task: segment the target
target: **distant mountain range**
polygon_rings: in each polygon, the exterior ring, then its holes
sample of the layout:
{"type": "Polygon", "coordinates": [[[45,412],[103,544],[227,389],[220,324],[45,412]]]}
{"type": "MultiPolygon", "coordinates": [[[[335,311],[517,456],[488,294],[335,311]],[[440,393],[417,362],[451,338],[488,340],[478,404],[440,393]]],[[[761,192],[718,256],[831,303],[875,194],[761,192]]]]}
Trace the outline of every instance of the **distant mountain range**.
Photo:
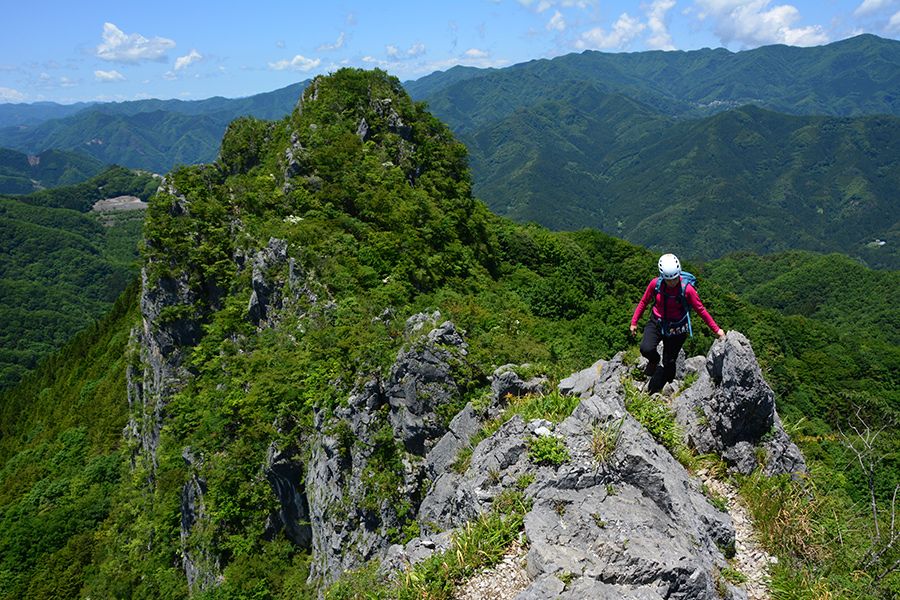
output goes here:
{"type": "Polygon", "coordinates": [[[145,100],[125,102],[91,104],[72,114],[69,105],[0,105],[0,147],[10,148],[33,156],[51,148],[75,151],[103,162],[165,174],[176,164],[193,164],[213,162],[216,158],[227,123],[241,116],[252,116],[262,119],[278,119],[291,112],[309,81],[304,81],[275,91],[238,99],[217,97],[199,101],[165,100],[145,100]]]}
{"type": "Polygon", "coordinates": [[[17,151],[0,148],[0,194],[28,194],[41,189],[77,184],[101,172],[108,167],[105,163],[76,152],[48,149],[35,156],[30,156],[17,151]]]}
{"type": "MultiPolygon", "coordinates": [[[[738,249],[764,253],[795,249],[845,253],[875,268],[900,268],[900,224],[893,192],[900,184],[895,154],[900,126],[900,42],[863,35],[816,48],[771,46],[735,53],[723,49],[669,52],[607,53],[590,51],[498,69],[454,68],[403,84],[415,100],[424,100],[469,148],[476,193],[494,212],[521,221],[534,221],[553,229],[595,228],[657,250],[670,249],[690,257],[712,259],[738,249]]],[[[15,116],[19,123],[0,129],[0,145],[33,155],[51,147],[80,152],[102,161],[164,173],[176,165],[215,161],[226,125],[239,115],[275,120],[292,111],[308,81],[279,90],[238,100],[219,98],[193,102],[148,100],[87,106],[77,113],[25,126],[52,112],[46,104],[0,112],[0,126],[15,116]]]]}

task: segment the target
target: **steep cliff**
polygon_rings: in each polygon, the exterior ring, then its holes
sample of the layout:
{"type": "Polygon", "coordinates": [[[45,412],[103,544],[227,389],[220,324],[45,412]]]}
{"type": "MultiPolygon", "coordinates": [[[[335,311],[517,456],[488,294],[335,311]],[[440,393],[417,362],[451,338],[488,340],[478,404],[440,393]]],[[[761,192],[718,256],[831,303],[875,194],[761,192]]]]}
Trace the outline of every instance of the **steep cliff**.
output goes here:
{"type": "MultiPolygon", "coordinates": [[[[146,227],[140,326],[133,330],[128,395],[132,416],[125,433],[146,510],[158,519],[134,534],[168,558],[166,590],[176,570],[192,594],[239,594],[235,590],[287,587],[308,556],[307,583],[322,591],[347,572],[373,563],[398,572],[448,546],[453,531],[491,512],[511,490],[519,493],[529,576],[534,579],[521,598],[692,598],[741,597],[741,591],[720,582],[735,541],[732,519],[709,504],[697,480],[626,409],[632,370],[621,355],[597,362],[557,324],[594,311],[584,335],[596,351],[625,345],[622,323],[623,298],[636,297],[639,284],[620,280],[623,261],[639,270],[649,259],[609,238],[588,233],[572,238],[519,229],[494,218],[471,195],[464,148],[421,106],[410,102],[397,81],[382,74],[344,70],[312,82],[292,115],[277,123],[242,118],[231,125],[214,164],[170,172],[150,208],[146,227]],[[559,418],[524,418],[509,409],[513,399],[550,397],[567,408],[559,418]],[[516,373],[565,376],[571,364],[593,364],[551,388],[548,377],[522,377],[516,373]],[[592,446],[598,431],[614,432],[612,447],[602,458],[592,446]],[[540,368],[523,365],[532,356],[545,362],[540,368]],[[553,446],[560,461],[542,455],[553,446]]],[[[698,377],[671,409],[680,417],[689,443],[703,453],[715,451],[735,470],[748,473],[765,453],[768,473],[802,472],[806,465],[780,426],[773,399],[746,338],[734,331],[704,359],[689,361],[698,377]]]]}

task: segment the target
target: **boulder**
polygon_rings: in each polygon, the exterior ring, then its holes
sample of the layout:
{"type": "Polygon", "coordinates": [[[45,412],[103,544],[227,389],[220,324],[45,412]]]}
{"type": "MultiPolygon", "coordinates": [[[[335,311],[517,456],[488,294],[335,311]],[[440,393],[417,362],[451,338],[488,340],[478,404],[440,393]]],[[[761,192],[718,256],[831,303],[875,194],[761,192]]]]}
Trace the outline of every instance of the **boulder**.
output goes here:
{"type": "Polygon", "coordinates": [[[694,384],[675,399],[676,416],[679,423],[684,428],[687,442],[701,454],[716,452],[723,458],[732,470],[745,474],[751,473],[762,462],[766,475],[790,474],[798,476],[807,472],[806,464],[799,450],[786,434],[776,409],[774,392],[765,380],[749,341],[741,332],[730,331],[725,340],[717,340],[710,350],[694,384]]]}

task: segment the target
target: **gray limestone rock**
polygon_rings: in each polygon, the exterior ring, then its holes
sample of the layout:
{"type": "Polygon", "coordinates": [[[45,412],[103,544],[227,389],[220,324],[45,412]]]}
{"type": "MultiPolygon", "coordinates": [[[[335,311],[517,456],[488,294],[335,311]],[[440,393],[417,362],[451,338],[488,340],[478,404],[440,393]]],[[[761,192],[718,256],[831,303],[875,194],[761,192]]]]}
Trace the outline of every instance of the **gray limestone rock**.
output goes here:
{"type": "MultiPolygon", "coordinates": [[[[181,513],[180,535],[184,567],[188,585],[192,592],[199,592],[217,585],[222,581],[218,558],[212,555],[209,548],[198,546],[191,538],[192,531],[207,518],[204,496],[207,488],[205,479],[193,473],[182,488],[180,513],[181,513]]],[[[192,470],[203,462],[188,448],[183,448],[182,457],[188,470],[192,470]]]]}
{"type": "Polygon", "coordinates": [[[602,361],[560,382],[560,391],[583,399],[570,417],[556,425],[540,420],[529,423],[515,415],[474,449],[469,470],[462,476],[452,473],[438,474],[438,480],[423,500],[419,517],[447,527],[462,525],[452,517],[460,512],[477,514],[489,511],[495,497],[527,476],[531,481],[524,493],[534,502],[524,521],[528,550],[525,564],[533,583],[517,597],[521,600],[567,598],[684,598],[717,599],[716,571],[727,566],[725,552],[735,544],[732,519],[712,506],[701,491],[701,485],[625,409],[620,378],[630,371],[619,356],[610,361],[602,361]],[[561,437],[571,458],[559,466],[535,464],[528,454],[527,438],[541,434],[561,437]],[[598,463],[591,451],[591,438],[597,427],[617,425],[621,433],[615,450],[605,463],[598,463]]]}
{"type": "Polygon", "coordinates": [[[543,392],[546,383],[546,379],[537,377],[533,378],[528,381],[524,381],[514,370],[515,365],[505,365],[495,370],[491,379],[491,389],[492,397],[497,404],[502,403],[507,396],[519,397],[531,394],[539,394],[543,392]]]}
{"type": "Polygon", "coordinates": [[[248,307],[248,317],[250,321],[257,325],[269,318],[270,311],[282,309],[283,297],[281,287],[271,280],[271,270],[282,265],[287,262],[287,241],[271,237],[267,247],[253,254],[252,261],[252,278],[251,282],[252,292],[248,307]]]}
{"type": "Polygon", "coordinates": [[[320,410],[314,423],[317,431],[306,475],[306,496],[309,504],[313,557],[310,576],[331,582],[347,569],[356,568],[365,561],[383,557],[393,543],[390,533],[418,520],[423,533],[436,533],[462,524],[476,513],[466,487],[460,487],[449,470],[460,448],[477,432],[478,420],[471,406],[460,411],[448,425],[442,412],[460,396],[456,373],[467,357],[467,344],[463,335],[449,320],[438,325],[440,313],[412,317],[407,324],[408,340],[384,380],[372,379],[360,386],[345,406],[336,407],[331,414],[320,410]],[[387,458],[403,466],[396,469],[398,489],[373,507],[372,465],[387,458]],[[431,490],[431,504],[423,502],[423,488],[431,490]]]}
{"type": "Polygon", "coordinates": [[[421,337],[399,352],[385,386],[385,394],[390,407],[389,419],[409,452],[423,457],[447,430],[447,424],[443,422],[438,410],[442,405],[452,404],[460,392],[452,373],[456,365],[463,361],[467,351],[467,344],[450,321],[428,332],[427,336],[421,337]]]}
{"type": "Polygon", "coordinates": [[[716,341],[710,350],[694,384],[675,399],[676,417],[684,428],[688,443],[700,453],[716,452],[737,472],[748,474],[758,466],[760,461],[757,450],[764,454],[765,472],[770,475],[787,473],[796,474],[805,473],[807,469],[800,451],[789,439],[784,430],[775,405],[775,394],[764,378],[749,341],[739,332],[728,332],[726,339],[716,341]]]}
{"type": "Polygon", "coordinates": [[[279,507],[276,513],[270,517],[271,527],[267,527],[267,537],[273,539],[276,534],[283,530],[288,538],[297,546],[308,549],[311,545],[311,528],[309,522],[309,510],[303,487],[303,464],[295,449],[282,450],[273,442],[268,451],[264,473],[278,502],[279,507]]]}

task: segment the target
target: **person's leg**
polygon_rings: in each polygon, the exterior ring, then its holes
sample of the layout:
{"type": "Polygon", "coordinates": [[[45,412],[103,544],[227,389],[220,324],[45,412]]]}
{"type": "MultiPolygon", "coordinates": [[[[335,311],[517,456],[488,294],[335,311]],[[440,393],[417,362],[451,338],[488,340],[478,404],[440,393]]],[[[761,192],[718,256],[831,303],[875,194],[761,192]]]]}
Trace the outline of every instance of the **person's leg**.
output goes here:
{"type": "Polygon", "coordinates": [[[678,335],[663,338],[663,355],[662,359],[664,372],[664,382],[667,383],[674,380],[676,372],[676,363],[678,355],[688,335],[686,333],[678,335]]]}
{"type": "Polygon", "coordinates": [[[662,337],[661,330],[658,321],[651,317],[645,325],[641,342],[640,349],[641,355],[645,357],[648,361],[648,365],[646,371],[647,375],[652,375],[660,361],[660,357],[658,352],[657,347],[662,337]]]}

